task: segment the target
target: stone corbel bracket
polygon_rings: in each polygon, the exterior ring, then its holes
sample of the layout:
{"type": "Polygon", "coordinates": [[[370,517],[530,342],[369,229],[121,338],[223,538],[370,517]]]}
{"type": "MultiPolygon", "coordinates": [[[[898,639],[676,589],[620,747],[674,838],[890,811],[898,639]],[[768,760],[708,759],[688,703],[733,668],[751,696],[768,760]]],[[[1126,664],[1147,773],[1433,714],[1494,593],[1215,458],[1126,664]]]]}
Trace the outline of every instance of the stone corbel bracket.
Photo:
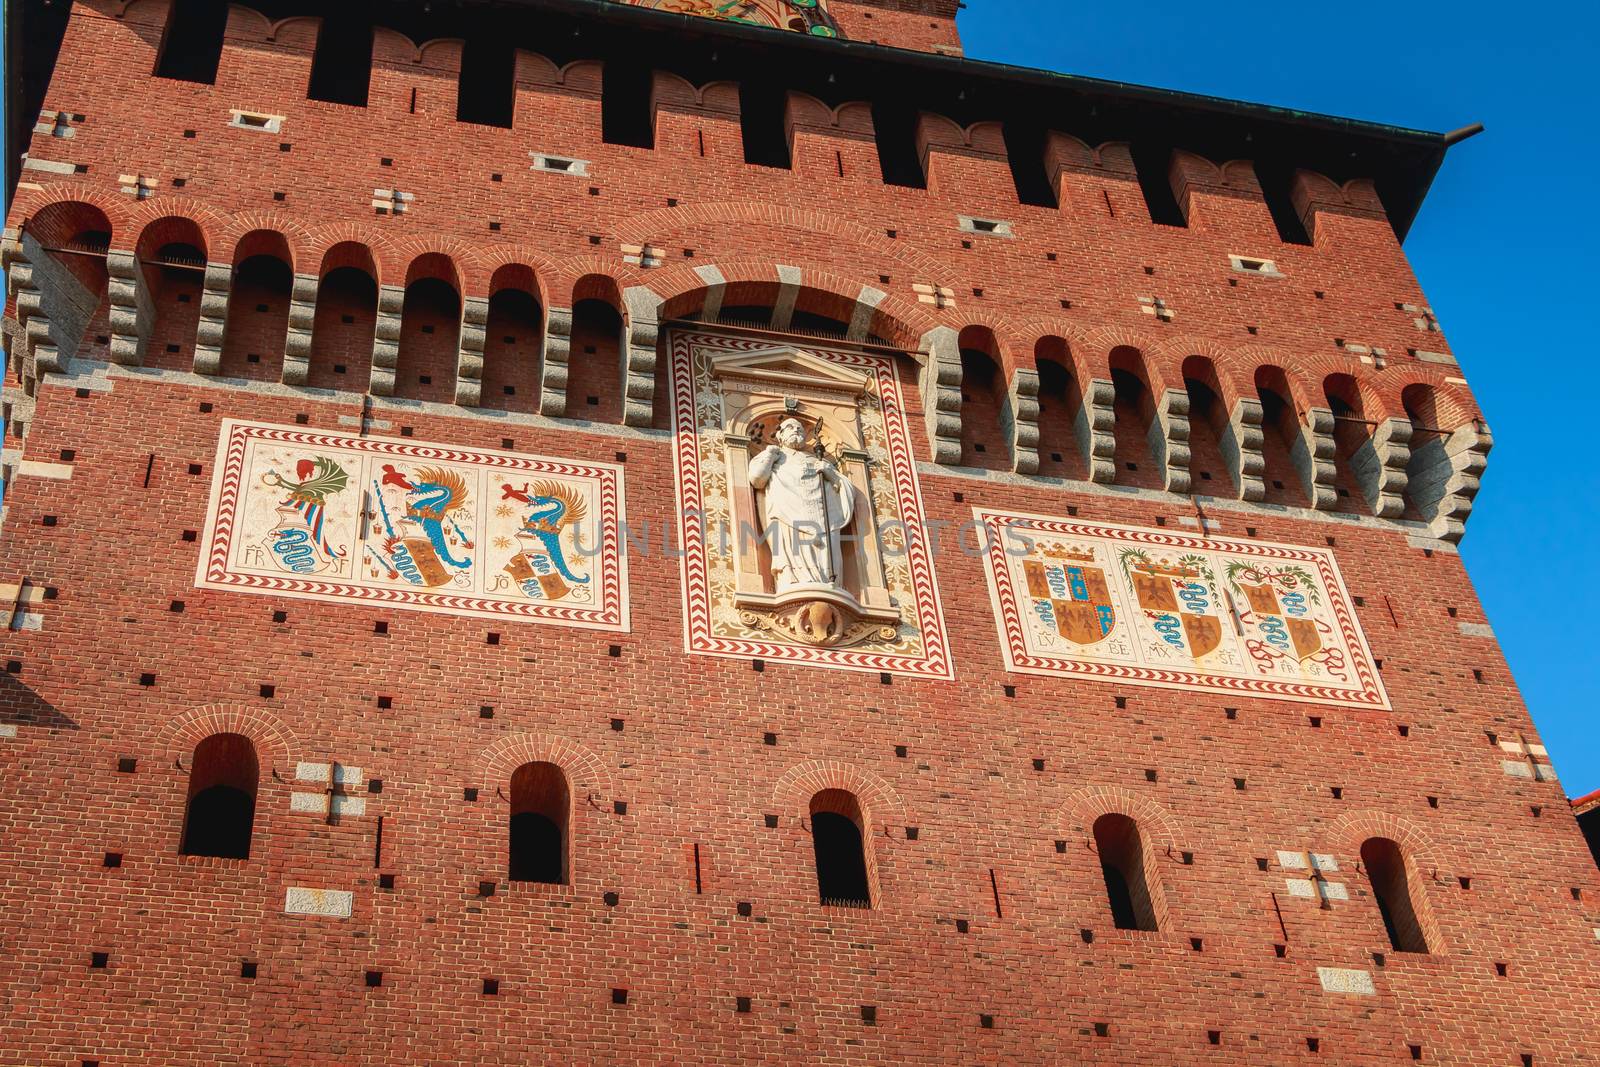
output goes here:
{"type": "Polygon", "coordinates": [[[1431,531],[1439,539],[1454,543],[1461,540],[1494,441],[1487,427],[1473,421],[1446,435],[1437,435],[1412,450],[1407,468],[1409,493],[1413,502],[1430,525],[1431,531]]]}
{"type": "Polygon", "coordinates": [[[205,269],[193,363],[194,373],[206,375],[219,375],[227,322],[229,300],[233,276],[232,265],[209,261],[205,269]]]}
{"type": "Polygon", "coordinates": [[[482,381],[487,322],[489,313],[489,299],[485,297],[469,297],[464,300],[457,356],[455,403],[465,407],[478,407],[481,403],[482,381]]]}
{"type": "Polygon", "coordinates": [[[154,318],[153,303],[137,256],[132,250],[112,250],[107,253],[109,320],[111,334],[110,357],[114,363],[131,366],[141,365],[154,318]]]}
{"type": "Polygon", "coordinates": [[[1163,474],[1164,488],[1173,493],[1187,494],[1191,488],[1189,404],[1187,392],[1176,389],[1166,389],[1157,399],[1148,430],[1148,443],[1151,454],[1163,474]]]}
{"type": "Polygon", "coordinates": [[[947,465],[959,465],[961,458],[961,397],[962,371],[957,332],[949,327],[937,327],[921,337],[921,348],[927,355],[921,372],[919,386],[923,403],[931,456],[934,462],[947,465]]]}
{"type": "Polygon", "coordinates": [[[291,294],[282,377],[285,384],[302,385],[307,381],[312,346],[319,278],[309,274],[295,274],[291,294]]]}
{"type": "Polygon", "coordinates": [[[1012,375],[1000,413],[1001,430],[1010,444],[1012,470],[1019,474],[1037,474],[1039,467],[1039,377],[1036,370],[1017,368],[1012,375]]]}
{"type": "Polygon", "coordinates": [[[622,294],[628,317],[628,326],[623,350],[622,380],[624,384],[623,423],[628,426],[647,427],[653,423],[659,320],[660,298],[648,288],[636,286],[626,289],[622,294]]]}
{"type": "Polygon", "coordinates": [[[1403,514],[1405,507],[1404,497],[1408,483],[1407,468],[1410,457],[1409,443],[1413,427],[1407,418],[1391,417],[1378,424],[1371,435],[1351,458],[1352,472],[1374,515],[1385,518],[1396,518],[1403,514]]]}
{"type": "Polygon", "coordinates": [[[1241,397],[1236,403],[1219,442],[1223,456],[1237,491],[1238,498],[1247,501],[1262,501],[1265,497],[1265,482],[1263,476],[1265,461],[1263,451],[1264,437],[1262,427],[1263,410],[1259,398],[1241,397]]]}
{"type": "Polygon", "coordinates": [[[573,313],[572,308],[550,307],[548,311],[544,340],[540,405],[540,414],[552,418],[565,417],[566,409],[573,313]]]}
{"type": "Polygon", "coordinates": [[[1314,407],[1307,410],[1304,420],[1297,423],[1298,431],[1291,445],[1291,457],[1306,493],[1309,506],[1317,510],[1333,510],[1337,503],[1336,477],[1337,471],[1335,461],[1337,446],[1333,434],[1335,419],[1330,408],[1314,407]]]}
{"type": "Polygon", "coordinates": [[[1081,394],[1079,406],[1073,417],[1073,429],[1077,446],[1086,463],[1086,476],[1089,481],[1102,484],[1112,484],[1115,479],[1115,438],[1114,385],[1110,379],[1095,378],[1087,381],[1081,394]]]}
{"type": "Polygon", "coordinates": [[[370,388],[371,394],[390,397],[394,393],[405,293],[405,289],[400,286],[385,285],[380,288],[375,329],[370,388]]]}

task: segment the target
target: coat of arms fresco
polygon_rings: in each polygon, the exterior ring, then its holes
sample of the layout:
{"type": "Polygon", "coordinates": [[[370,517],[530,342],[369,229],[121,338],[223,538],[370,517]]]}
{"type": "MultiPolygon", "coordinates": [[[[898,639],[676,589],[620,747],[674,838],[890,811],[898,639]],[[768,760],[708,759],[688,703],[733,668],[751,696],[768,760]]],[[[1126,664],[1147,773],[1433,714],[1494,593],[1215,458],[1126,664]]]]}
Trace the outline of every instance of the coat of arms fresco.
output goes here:
{"type": "Polygon", "coordinates": [[[680,331],[670,340],[688,651],[708,654],[784,659],[842,668],[949,678],[951,666],[905,414],[890,356],[680,331]]]}
{"type": "Polygon", "coordinates": [[[1133,528],[974,508],[974,519],[987,531],[985,567],[1009,670],[1025,673],[1072,675],[1156,686],[1248,694],[1291,700],[1385,709],[1390,706],[1331,550],[1254,541],[1231,541],[1156,529],[1133,528]]]}
{"type": "Polygon", "coordinates": [[[627,631],[626,562],[621,549],[622,470],[611,465],[362,437],[230,420],[223,425],[197,585],[327,600],[360,600],[439,612],[551,622],[581,627],[627,631]]]}

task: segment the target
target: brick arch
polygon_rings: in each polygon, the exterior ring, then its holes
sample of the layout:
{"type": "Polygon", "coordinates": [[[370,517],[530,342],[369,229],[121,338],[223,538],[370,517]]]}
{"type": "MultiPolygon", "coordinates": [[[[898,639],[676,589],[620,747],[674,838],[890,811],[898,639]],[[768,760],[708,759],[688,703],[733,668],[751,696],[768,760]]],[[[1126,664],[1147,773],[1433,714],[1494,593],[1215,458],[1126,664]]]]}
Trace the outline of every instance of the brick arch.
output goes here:
{"type": "Polygon", "coordinates": [[[1159,366],[1152,358],[1151,354],[1158,340],[1151,336],[1124,326],[1108,326],[1091,331],[1083,339],[1084,356],[1087,369],[1096,372],[1091,376],[1109,378],[1111,369],[1110,356],[1114,350],[1125,347],[1139,351],[1152,393],[1166,386],[1159,366]]]}
{"type": "Polygon", "coordinates": [[[277,771],[286,779],[292,778],[299,747],[297,736],[277,717],[265,709],[239,704],[213,704],[190,709],[169,720],[158,735],[158,745],[179,764],[185,766],[196,745],[207,737],[221,733],[236,733],[249,738],[260,756],[265,769],[277,771]]]}
{"type": "Polygon", "coordinates": [[[125,200],[75,183],[55,183],[38,190],[31,189],[19,191],[11,217],[22,219],[20,227],[25,230],[28,218],[46,208],[56,204],[81,203],[95,208],[103,213],[111,225],[111,247],[118,247],[118,241],[128,234],[129,203],[125,200]]]}
{"type": "Polygon", "coordinates": [[[495,275],[504,267],[525,267],[533,274],[535,286],[534,295],[543,307],[549,304],[548,279],[555,271],[553,261],[541,255],[529,246],[521,244],[511,244],[490,249],[479,257],[487,292],[492,286],[495,275]]]}
{"type": "Polygon", "coordinates": [[[1137,823],[1153,856],[1169,847],[1176,849],[1181,845],[1174,821],[1162,807],[1127,789],[1111,786],[1091,786],[1074,793],[1057,809],[1051,820],[1051,829],[1069,829],[1090,837],[1095,822],[1105,814],[1123,814],[1137,823]]]}
{"type": "Polygon", "coordinates": [[[946,264],[899,241],[888,238],[885,233],[810,208],[739,202],[716,202],[653,210],[622,221],[613,232],[622,243],[647,244],[654,234],[699,225],[709,232],[732,232],[741,224],[760,224],[806,231],[853,242],[858,248],[884,260],[919,273],[918,281],[932,282],[950,271],[946,264]]]}
{"type": "Polygon", "coordinates": [[[1234,358],[1243,380],[1248,382],[1251,397],[1257,395],[1256,378],[1262,367],[1272,367],[1282,372],[1289,384],[1292,395],[1285,397],[1301,415],[1311,407],[1323,407],[1327,404],[1321,393],[1321,378],[1308,376],[1304,371],[1303,358],[1287,351],[1263,346],[1248,346],[1235,350],[1234,358]]]}
{"type": "MultiPolygon", "coordinates": [[[[892,295],[884,298],[875,308],[870,331],[894,344],[913,351],[918,348],[922,336],[939,325],[939,321],[916,304],[892,295]]],[[[702,295],[710,286],[693,268],[680,267],[652,279],[649,287],[662,299],[661,318],[667,319],[698,311],[702,305],[702,295]]],[[[855,305],[864,283],[819,270],[805,267],[802,272],[801,288],[823,294],[847,305],[855,305]]],[[[726,286],[741,283],[779,284],[775,265],[767,260],[743,259],[712,264],[723,274],[726,286]]]]}
{"type": "Polygon", "coordinates": [[[1330,825],[1326,837],[1341,854],[1354,860],[1359,859],[1361,843],[1372,837],[1381,837],[1393,840],[1413,859],[1419,872],[1426,876],[1439,869],[1442,858],[1438,850],[1424,832],[1410,821],[1390,813],[1371,809],[1364,809],[1342,815],[1330,825]]]}
{"type": "Polygon", "coordinates": [[[300,22],[310,23],[314,28],[319,28],[323,20],[319,17],[307,15],[295,15],[280,19],[271,23],[266,38],[269,42],[277,40],[279,36],[293,24],[300,22]]]}
{"type": "Polygon", "coordinates": [[[501,738],[482,751],[478,758],[479,779],[486,787],[508,787],[515,769],[532,762],[547,762],[559,767],[567,777],[571,795],[575,804],[580,798],[605,798],[614,796],[614,782],[600,757],[577,741],[554,734],[517,733],[501,738]]]}
{"type": "Polygon", "coordinates": [[[128,217],[128,234],[133,237],[135,244],[142,240],[145,230],[153,224],[168,218],[180,218],[189,220],[197,226],[205,242],[208,257],[216,254],[224,245],[222,236],[227,225],[226,218],[189,200],[173,197],[159,197],[144,201],[128,217]]]}
{"type": "Polygon", "coordinates": [[[451,262],[456,276],[454,282],[462,296],[484,292],[488,279],[475,249],[464,241],[441,235],[409,238],[394,243],[388,250],[395,258],[380,263],[380,268],[391,277],[405,279],[412,265],[418,260],[431,254],[438,254],[451,262]]]}
{"type": "Polygon", "coordinates": [[[773,784],[772,801],[776,811],[808,815],[812,798],[823,790],[836,789],[851,793],[859,801],[866,824],[865,831],[870,834],[874,825],[911,825],[911,814],[897,793],[881,778],[842,761],[832,760],[810,760],[790,768],[773,784]]]}
{"type": "Polygon", "coordinates": [[[1182,384],[1184,378],[1182,365],[1192,357],[1199,356],[1210,361],[1215,371],[1221,398],[1230,413],[1241,397],[1255,397],[1253,369],[1247,369],[1237,354],[1208,340],[1181,335],[1160,340],[1147,353],[1147,357],[1161,364],[1165,379],[1182,384]]]}
{"type": "Polygon", "coordinates": [[[1472,396],[1460,387],[1447,381],[1450,375],[1434,368],[1418,365],[1391,369],[1381,377],[1382,392],[1386,406],[1400,417],[1406,414],[1402,396],[1408,388],[1415,385],[1426,385],[1434,391],[1438,415],[1439,429],[1452,430],[1475,419],[1482,420],[1481,412],[1472,396]]]}
{"type": "Polygon", "coordinates": [[[626,267],[620,267],[615,259],[591,254],[563,260],[555,264],[542,279],[552,306],[570,307],[574,301],[574,293],[580,281],[593,276],[609,277],[615,284],[619,292],[641,284],[638,273],[626,267]]]}
{"type": "Polygon", "coordinates": [[[246,213],[229,217],[218,235],[220,243],[217,252],[227,251],[230,257],[235,255],[239,242],[256,231],[268,231],[281,235],[287,243],[291,258],[290,266],[293,271],[304,271],[308,268],[311,244],[310,233],[297,221],[277,211],[246,213]]]}
{"type": "Polygon", "coordinates": [[[1328,837],[1334,848],[1350,859],[1351,867],[1370,883],[1370,876],[1360,859],[1361,846],[1367,840],[1375,837],[1391,839],[1399,846],[1408,869],[1407,874],[1416,880],[1411,892],[1413,909],[1430,953],[1441,954],[1448,950],[1446,939],[1433,907],[1430,890],[1438,878],[1441,861],[1439,852],[1427,836],[1410,821],[1389,813],[1369,809],[1344,814],[1328,828],[1328,837]]]}
{"type": "Polygon", "coordinates": [[[316,264],[319,273],[329,251],[340,244],[349,243],[359,244],[367,248],[372,257],[375,279],[382,286],[386,277],[391,279],[397,275],[403,280],[405,267],[409,265],[409,261],[403,262],[397,272],[392,265],[403,259],[392,242],[384,234],[366,229],[356,223],[342,222],[309,231],[306,252],[307,273],[312,263],[316,264]]]}
{"type": "Polygon", "coordinates": [[[270,39],[275,25],[270,17],[260,10],[248,4],[230,3],[227,10],[226,30],[230,36],[243,36],[251,32],[248,26],[252,16],[258,25],[257,35],[260,40],[270,39]]]}
{"type": "Polygon", "coordinates": [[[947,324],[957,331],[958,335],[970,327],[987,328],[993,337],[998,353],[997,364],[1008,379],[1015,369],[1034,369],[1033,356],[1033,346],[1011,320],[981,309],[972,309],[960,312],[947,324]]]}

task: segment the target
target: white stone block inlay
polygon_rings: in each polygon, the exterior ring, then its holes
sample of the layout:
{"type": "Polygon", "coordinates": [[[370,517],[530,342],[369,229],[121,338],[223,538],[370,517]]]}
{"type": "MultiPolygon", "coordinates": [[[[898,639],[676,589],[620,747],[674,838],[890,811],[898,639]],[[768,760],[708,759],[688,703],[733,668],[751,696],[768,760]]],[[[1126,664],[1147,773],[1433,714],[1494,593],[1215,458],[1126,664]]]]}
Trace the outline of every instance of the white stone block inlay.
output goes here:
{"type": "MultiPolygon", "coordinates": [[[[324,814],[328,811],[329,795],[324,793],[295,792],[291,796],[291,811],[324,814]]],[[[333,811],[335,815],[361,816],[365,814],[365,797],[336,795],[333,798],[333,811]]]]}
{"type": "Polygon", "coordinates": [[[1502,761],[1502,767],[1505,775],[1523,778],[1533,778],[1533,772],[1527,764],[1517,761],[1502,761]]]}
{"type": "Polygon", "coordinates": [[[1296,897],[1313,898],[1317,895],[1313,883],[1307,879],[1287,879],[1286,884],[1289,895],[1296,897]]]}
{"type": "Polygon", "coordinates": [[[1318,967],[1318,976],[1324,991],[1362,995],[1375,995],[1375,988],[1371,974],[1365,971],[1349,969],[1318,967]]]}
{"type": "Polygon", "coordinates": [[[0,724],[0,738],[13,738],[17,736],[17,726],[10,724],[0,724]]]}
{"type": "Polygon", "coordinates": [[[301,887],[287,887],[284,913],[344,918],[348,918],[352,915],[353,897],[352,892],[301,887]]]}
{"type": "Polygon", "coordinates": [[[1347,887],[1344,883],[1324,882],[1323,891],[1326,897],[1333,900],[1349,900],[1347,887]]]}
{"type": "Polygon", "coordinates": [[[1277,850],[1278,864],[1285,869],[1304,869],[1307,865],[1305,853],[1291,852],[1284,850],[1277,850]]]}
{"type": "Polygon", "coordinates": [[[330,770],[329,764],[323,763],[315,763],[301,762],[297,764],[296,779],[303,781],[328,782],[330,770]]]}

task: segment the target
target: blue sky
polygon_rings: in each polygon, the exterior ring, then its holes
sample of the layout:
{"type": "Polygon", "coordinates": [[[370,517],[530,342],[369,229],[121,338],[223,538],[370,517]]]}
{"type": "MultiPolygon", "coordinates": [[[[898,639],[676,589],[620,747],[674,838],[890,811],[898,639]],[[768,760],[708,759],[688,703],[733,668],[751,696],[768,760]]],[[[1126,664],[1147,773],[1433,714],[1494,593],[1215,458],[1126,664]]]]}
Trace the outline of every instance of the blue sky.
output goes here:
{"type": "Polygon", "coordinates": [[[1407,243],[1407,251],[1495,433],[1496,444],[1463,549],[1481,598],[1569,794],[1600,788],[1600,732],[1591,727],[1587,675],[1600,668],[1586,569],[1600,557],[1600,465],[1586,459],[1586,439],[1595,419],[1580,398],[1595,395],[1593,330],[1597,308],[1594,254],[1600,240],[1595,69],[1600,63],[1600,7],[1563,2],[1519,6],[1513,14],[1430,0],[1408,4],[1347,2],[1330,9],[1288,4],[1249,9],[1159,0],[1107,5],[1041,0],[971,0],[959,23],[969,55],[978,58],[1246,99],[1440,131],[1481,120],[1489,131],[1451,151],[1407,243]]]}
{"type": "Polygon", "coordinates": [[[1595,421],[1582,398],[1595,396],[1596,246],[1600,244],[1596,67],[1600,65],[1600,6],[1565,2],[1519,5],[1513,10],[1436,2],[1347,2],[1331,7],[1289,4],[1230,8],[1157,0],[1109,5],[1041,0],[969,0],[958,24],[970,57],[1237,98],[1439,131],[1483,121],[1487,132],[1452,149],[1404,246],[1497,439],[1462,549],[1469,571],[1564,786],[1574,797],[1600,787],[1600,732],[1592,726],[1591,707],[1600,659],[1599,619],[1587,599],[1588,567],[1600,562],[1600,466],[1585,457],[1595,421]]]}

